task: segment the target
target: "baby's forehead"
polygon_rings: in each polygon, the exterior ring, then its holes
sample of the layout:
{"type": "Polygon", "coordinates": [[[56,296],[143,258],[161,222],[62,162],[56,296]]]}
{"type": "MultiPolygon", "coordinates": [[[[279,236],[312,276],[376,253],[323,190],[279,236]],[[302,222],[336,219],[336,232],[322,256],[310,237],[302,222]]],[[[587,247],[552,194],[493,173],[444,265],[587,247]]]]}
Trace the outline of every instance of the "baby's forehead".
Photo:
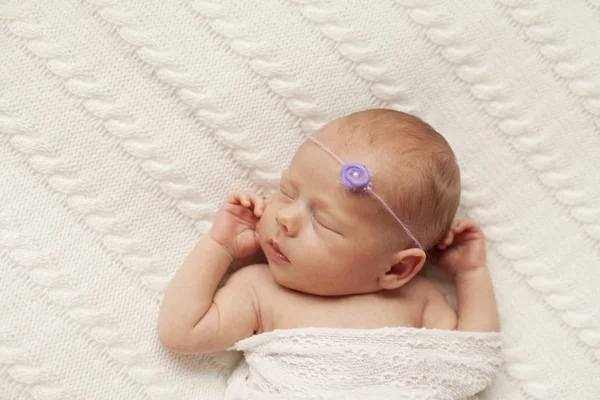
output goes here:
{"type": "MultiPolygon", "coordinates": [[[[379,208],[366,191],[351,191],[343,185],[341,176],[342,164],[325,150],[315,143],[306,142],[298,151],[287,170],[281,175],[284,183],[296,184],[300,187],[312,189],[313,196],[322,198],[326,202],[339,208],[339,211],[345,211],[363,217],[372,217],[379,214],[379,208]]],[[[373,188],[382,187],[384,176],[377,172],[377,168],[371,167],[373,159],[363,151],[340,151],[334,147],[330,149],[344,162],[355,162],[364,164],[372,175],[373,188]]]]}
{"type": "Polygon", "coordinates": [[[323,140],[319,138],[320,142],[327,147],[327,151],[319,145],[308,140],[298,149],[284,175],[293,175],[298,178],[302,175],[308,177],[309,175],[300,173],[300,171],[317,171],[320,177],[324,177],[328,176],[338,178],[340,170],[345,163],[358,163],[364,165],[370,170],[378,170],[377,160],[378,158],[377,153],[368,148],[353,147],[340,145],[332,141],[323,140]],[[335,156],[329,153],[328,150],[332,152],[335,156]]]}

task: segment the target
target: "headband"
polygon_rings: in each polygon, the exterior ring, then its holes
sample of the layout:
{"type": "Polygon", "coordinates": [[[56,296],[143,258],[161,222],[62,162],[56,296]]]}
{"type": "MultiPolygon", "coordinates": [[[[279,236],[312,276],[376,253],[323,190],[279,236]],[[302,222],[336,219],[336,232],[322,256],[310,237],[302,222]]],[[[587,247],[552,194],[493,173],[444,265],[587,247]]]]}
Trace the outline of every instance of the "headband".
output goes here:
{"type": "Polygon", "coordinates": [[[421,250],[422,248],[420,243],[415,237],[408,228],[385,201],[376,193],[372,190],[371,175],[365,165],[358,163],[346,163],[330,149],[312,136],[309,136],[308,139],[318,145],[339,162],[342,166],[340,172],[340,181],[348,190],[355,191],[364,191],[368,192],[383,205],[383,206],[396,220],[401,226],[406,233],[421,250]]]}

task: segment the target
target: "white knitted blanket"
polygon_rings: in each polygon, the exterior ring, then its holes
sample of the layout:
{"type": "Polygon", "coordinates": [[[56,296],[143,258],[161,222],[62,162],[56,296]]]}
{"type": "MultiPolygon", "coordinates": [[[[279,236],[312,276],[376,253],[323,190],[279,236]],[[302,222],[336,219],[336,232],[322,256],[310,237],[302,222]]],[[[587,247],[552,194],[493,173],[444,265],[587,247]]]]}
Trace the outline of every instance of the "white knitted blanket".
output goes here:
{"type": "Polygon", "coordinates": [[[364,108],[385,107],[416,113],[446,135],[460,159],[464,180],[461,212],[481,221],[489,241],[489,264],[499,299],[506,362],[496,382],[481,399],[600,399],[600,181],[600,2],[596,0],[375,0],[43,0],[18,1],[0,0],[0,399],[220,399],[236,359],[231,353],[203,356],[178,356],[162,349],[156,338],[155,324],[162,290],[199,237],[206,232],[221,200],[232,189],[262,190],[274,186],[280,173],[303,138],[331,118],[364,108]]]}
{"type": "Polygon", "coordinates": [[[321,328],[302,328],[304,329],[277,330],[248,338],[236,343],[233,349],[243,351],[244,360],[232,373],[225,396],[225,400],[281,400],[304,399],[357,400],[365,399],[432,400],[448,400],[463,399],[477,394],[491,383],[501,363],[501,338],[499,333],[476,333],[441,330],[427,330],[411,328],[387,328],[367,330],[321,328]]]}

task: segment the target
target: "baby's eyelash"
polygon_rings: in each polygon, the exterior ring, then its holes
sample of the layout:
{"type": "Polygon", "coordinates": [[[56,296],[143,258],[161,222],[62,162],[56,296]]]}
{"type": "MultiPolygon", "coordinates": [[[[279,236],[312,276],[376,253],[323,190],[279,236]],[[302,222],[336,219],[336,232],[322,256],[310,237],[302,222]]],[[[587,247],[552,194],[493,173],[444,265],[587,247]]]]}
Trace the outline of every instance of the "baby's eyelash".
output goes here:
{"type": "Polygon", "coordinates": [[[292,196],[285,190],[280,187],[279,190],[283,195],[291,199],[294,199],[293,196],[292,196]]]}
{"type": "Polygon", "coordinates": [[[339,235],[340,234],[336,231],[330,228],[321,222],[316,218],[314,213],[311,214],[311,219],[313,220],[322,227],[327,230],[337,234],[339,235]]]}
{"type": "Polygon", "coordinates": [[[324,225],[320,223],[317,219],[314,213],[311,214],[311,219],[318,224],[322,226],[324,225]]]}

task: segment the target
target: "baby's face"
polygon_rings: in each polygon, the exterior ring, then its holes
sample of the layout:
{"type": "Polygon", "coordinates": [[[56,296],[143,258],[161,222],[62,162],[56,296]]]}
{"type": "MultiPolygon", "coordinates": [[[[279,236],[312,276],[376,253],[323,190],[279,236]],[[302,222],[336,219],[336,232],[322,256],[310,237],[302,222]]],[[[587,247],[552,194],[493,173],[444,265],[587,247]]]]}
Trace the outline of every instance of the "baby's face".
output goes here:
{"type": "MultiPolygon", "coordinates": [[[[303,292],[319,295],[342,295],[373,292],[379,290],[378,277],[390,267],[393,253],[385,218],[391,218],[380,210],[381,205],[366,192],[349,192],[339,181],[340,163],[313,142],[305,142],[295,155],[289,167],[282,176],[280,188],[269,201],[258,228],[260,244],[267,257],[271,272],[277,282],[283,286],[303,292]]],[[[321,142],[330,147],[345,161],[359,162],[372,167],[376,161],[375,156],[359,149],[350,150],[342,153],[335,148],[331,140],[331,129],[338,129],[335,123],[325,127],[315,135],[321,142]]],[[[378,174],[371,179],[377,188],[378,179],[386,179],[378,174]]]]}

